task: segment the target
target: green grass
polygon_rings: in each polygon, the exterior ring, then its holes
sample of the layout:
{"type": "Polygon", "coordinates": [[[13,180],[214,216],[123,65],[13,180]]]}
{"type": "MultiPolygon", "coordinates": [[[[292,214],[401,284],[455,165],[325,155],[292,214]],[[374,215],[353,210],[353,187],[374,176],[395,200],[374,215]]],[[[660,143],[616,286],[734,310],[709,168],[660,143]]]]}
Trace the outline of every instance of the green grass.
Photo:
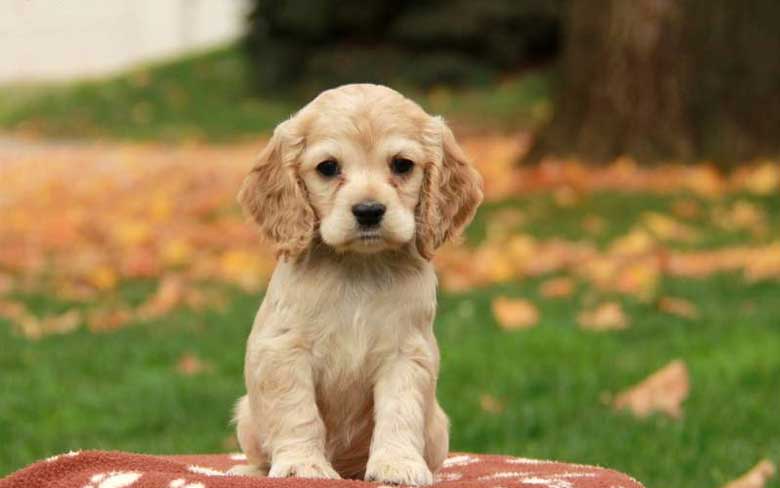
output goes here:
{"type": "Polygon", "coordinates": [[[508,209],[519,209],[522,221],[508,228],[515,232],[527,233],[538,239],[558,238],[575,241],[584,240],[595,242],[601,249],[616,239],[626,234],[643,221],[643,217],[648,213],[663,214],[688,227],[694,234],[690,242],[684,240],[667,243],[671,248],[688,249],[719,248],[725,246],[739,245],[750,241],[756,244],[773,242],[780,239],[780,199],[773,195],[761,196],[743,192],[726,195],[714,201],[683,192],[667,194],[633,193],[615,191],[583,194],[575,205],[561,207],[549,192],[520,195],[511,199],[483,204],[480,209],[481,218],[474,221],[466,231],[470,242],[477,243],[486,237],[490,217],[508,209]],[[753,205],[765,218],[766,235],[753,236],[747,229],[725,227],[716,209],[727,212],[739,203],[753,205]],[[675,204],[682,201],[693,203],[699,207],[700,213],[695,218],[677,217],[674,212],[675,204]],[[589,217],[599,217],[604,228],[594,235],[587,232],[585,223],[589,217]]]}
{"type": "MultiPolygon", "coordinates": [[[[653,305],[619,296],[633,323],[626,331],[603,333],[585,332],[576,327],[576,315],[594,292],[582,285],[567,299],[547,299],[538,294],[539,278],[485,288],[458,295],[442,294],[436,326],[443,358],[439,397],[452,420],[452,449],[548,458],[607,466],[630,473],[651,487],[695,488],[722,485],[765,457],[776,460],[780,457],[780,300],[780,281],[747,284],[738,275],[717,275],[704,280],[664,279],[660,293],[685,298],[698,305],[701,316],[692,321],[661,313],[653,305]],[[657,416],[642,420],[613,410],[603,403],[603,395],[624,389],[675,358],[683,358],[690,368],[692,389],[680,421],[657,416]],[[540,326],[526,331],[507,332],[497,326],[490,312],[490,300],[497,295],[524,296],[540,305],[540,326]],[[505,405],[501,413],[484,412],[479,405],[482,394],[490,394],[505,405]]],[[[211,452],[236,449],[225,444],[232,432],[229,422],[232,403],[243,392],[242,367],[245,340],[260,297],[230,290],[227,306],[219,311],[196,312],[181,310],[155,321],[106,334],[75,333],[32,342],[14,335],[7,323],[0,326],[0,475],[45,456],[71,449],[118,449],[152,453],[211,452]],[[188,377],[175,371],[178,358],[190,352],[212,365],[210,370],[188,377]]],[[[530,196],[483,209],[473,227],[472,239],[479,240],[487,216],[499,206],[519,206],[531,216],[526,231],[545,235],[544,220],[558,222],[558,236],[575,232],[576,217],[598,212],[622,233],[643,210],[667,210],[669,201],[646,195],[602,194],[593,196],[575,210],[558,208],[545,196],[530,196]]],[[[60,311],[67,305],[38,294],[24,299],[38,313],[60,311]]],[[[155,288],[151,282],[138,282],[122,289],[125,299],[136,304],[155,288]]],[[[759,200],[775,220],[779,212],[775,202],[759,200]]],[[[732,242],[721,236],[715,241],[732,242]]]]}
{"type": "MultiPolygon", "coordinates": [[[[54,137],[96,137],[141,140],[225,140],[267,132],[306,102],[308,98],[292,93],[268,93],[256,97],[250,89],[247,62],[237,47],[226,47],[188,57],[142,67],[110,78],[59,85],[3,87],[0,97],[0,128],[54,137]]],[[[499,84],[455,92],[440,88],[427,94],[401,86],[403,91],[419,101],[431,111],[444,114],[457,122],[464,121],[476,129],[506,129],[535,126],[549,115],[548,73],[534,73],[499,84]]]]}

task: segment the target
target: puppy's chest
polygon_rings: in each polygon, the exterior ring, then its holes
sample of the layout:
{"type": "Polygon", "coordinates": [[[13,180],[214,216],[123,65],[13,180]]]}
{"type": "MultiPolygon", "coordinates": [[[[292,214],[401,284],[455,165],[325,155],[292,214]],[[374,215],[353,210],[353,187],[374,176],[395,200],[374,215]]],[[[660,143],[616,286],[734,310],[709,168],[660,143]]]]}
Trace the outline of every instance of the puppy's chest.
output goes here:
{"type": "Polygon", "coordinates": [[[380,365],[381,361],[398,348],[400,339],[411,326],[409,319],[403,311],[387,306],[393,300],[383,300],[382,294],[367,294],[363,296],[348,295],[344,296],[334,296],[330,306],[322,309],[315,321],[315,330],[312,335],[311,351],[317,376],[325,383],[343,383],[366,382],[380,365]]]}

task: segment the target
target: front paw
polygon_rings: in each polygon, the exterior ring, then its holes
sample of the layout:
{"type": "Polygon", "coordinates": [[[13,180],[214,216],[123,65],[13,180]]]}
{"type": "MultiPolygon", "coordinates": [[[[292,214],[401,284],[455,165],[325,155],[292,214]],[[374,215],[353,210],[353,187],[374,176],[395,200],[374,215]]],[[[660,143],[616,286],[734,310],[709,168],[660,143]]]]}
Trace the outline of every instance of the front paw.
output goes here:
{"type": "Polygon", "coordinates": [[[416,486],[433,484],[433,475],[425,462],[421,456],[395,455],[383,453],[378,453],[371,456],[367,465],[365,481],[375,481],[387,484],[408,485],[412,485],[416,486]]]}
{"type": "Polygon", "coordinates": [[[306,478],[340,479],[339,474],[335,471],[326,459],[295,459],[274,461],[268,473],[268,477],[275,478],[293,477],[306,478]]]}
{"type": "Polygon", "coordinates": [[[267,474],[267,469],[254,465],[246,464],[244,465],[235,465],[228,470],[228,474],[236,476],[265,477],[267,474]]]}

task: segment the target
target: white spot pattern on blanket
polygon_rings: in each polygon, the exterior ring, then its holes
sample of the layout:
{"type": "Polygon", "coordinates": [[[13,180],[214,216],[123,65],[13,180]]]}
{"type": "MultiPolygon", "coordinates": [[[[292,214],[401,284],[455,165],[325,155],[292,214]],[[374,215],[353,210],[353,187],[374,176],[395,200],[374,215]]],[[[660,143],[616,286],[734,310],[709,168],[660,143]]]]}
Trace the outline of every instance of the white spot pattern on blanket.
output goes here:
{"type": "Polygon", "coordinates": [[[46,459],[47,462],[53,462],[65,457],[74,457],[79,455],[81,451],[69,451],[69,452],[57,455],[52,456],[46,459]]]}
{"type": "Polygon", "coordinates": [[[458,466],[465,466],[471,464],[476,463],[480,461],[477,457],[466,455],[458,455],[446,459],[443,463],[443,467],[446,468],[458,466]]]}
{"type": "Polygon", "coordinates": [[[187,468],[191,473],[200,474],[208,476],[229,476],[229,473],[227,473],[210,468],[205,467],[196,465],[188,465],[187,468]]]}
{"type": "Polygon", "coordinates": [[[141,473],[132,471],[123,472],[111,471],[113,472],[98,473],[89,478],[91,483],[86,484],[83,488],[124,488],[130,486],[136,482],[142,475],[141,473]]]}
{"type": "Polygon", "coordinates": [[[173,480],[169,483],[169,488],[205,488],[205,484],[198,482],[194,482],[188,483],[185,479],[180,478],[173,480]]]}

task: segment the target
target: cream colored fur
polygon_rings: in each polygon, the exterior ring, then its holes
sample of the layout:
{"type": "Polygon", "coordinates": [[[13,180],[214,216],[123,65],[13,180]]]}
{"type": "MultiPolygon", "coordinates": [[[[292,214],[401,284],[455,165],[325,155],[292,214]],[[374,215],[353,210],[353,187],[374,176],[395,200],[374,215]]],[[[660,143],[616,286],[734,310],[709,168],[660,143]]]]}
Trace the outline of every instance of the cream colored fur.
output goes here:
{"type": "Polygon", "coordinates": [[[248,341],[245,366],[246,394],[236,406],[237,438],[250,464],[233,468],[236,473],[277,477],[356,478],[411,485],[429,484],[448,452],[448,421],[435,396],[440,357],[432,326],[436,304],[436,278],[429,260],[437,246],[458,234],[473,216],[482,197],[480,179],[442,120],[428,115],[414,103],[386,86],[352,84],[324,92],[278,128],[241,189],[239,200],[280,256],[248,341]],[[369,200],[380,202],[388,208],[377,231],[369,237],[356,223],[351,206],[369,200]],[[335,178],[324,178],[315,168],[324,160],[337,160],[342,172],[335,178]],[[415,162],[413,170],[403,175],[393,174],[389,163],[398,156],[415,162]]]}

